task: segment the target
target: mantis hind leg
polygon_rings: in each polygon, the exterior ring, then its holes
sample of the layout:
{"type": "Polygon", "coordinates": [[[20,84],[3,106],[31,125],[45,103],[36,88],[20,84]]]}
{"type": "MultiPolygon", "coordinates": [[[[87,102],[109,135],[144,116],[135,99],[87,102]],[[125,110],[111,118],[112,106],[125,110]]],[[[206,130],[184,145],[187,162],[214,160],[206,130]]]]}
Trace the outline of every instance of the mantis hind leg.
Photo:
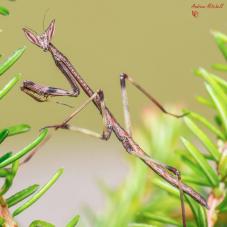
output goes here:
{"type": "MultiPolygon", "coordinates": [[[[124,115],[125,124],[127,132],[131,135],[131,123],[129,109],[127,93],[126,88],[126,79],[140,91],[151,101],[164,113],[172,116],[177,118],[181,118],[187,114],[182,114],[180,115],[174,114],[168,111],[152,96],[141,86],[130,77],[126,74],[124,74],[124,73],[120,75],[120,81],[122,98],[124,115]]],[[[162,163],[160,163],[154,160],[151,161],[153,162],[165,169],[166,169],[172,173],[177,177],[178,183],[178,188],[180,193],[180,197],[182,214],[182,222],[184,227],[186,227],[186,217],[185,212],[184,197],[184,193],[182,188],[181,175],[179,171],[175,168],[162,163]]],[[[146,155],[145,159],[150,159],[150,157],[146,155]]],[[[142,160],[145,157],[141,157],[142,160]]]]}
{"type": "Polygon", "coordinates": [[[166,110],[160,102],[152,96],[140,85],[136,82],[128,75],[124,73],[123,72],[120,76],[120,81],[122,98],[124,115],[125,124],[127,132],[131,135],[131,123],[129,109],[127,93],[126,88],[126,80],[127,80],[140,91],[152,102],[164,113],[172,116],[178,118],[184,117],[188,113],[182,114],[175,114],[170,112],[166,110]]]}
{"type": "MultiPolygon", "coordinates": [[[[179,170],[174,167],[168,165],[163,163],[161,163],[151,158],[148,154],[144,153],[137,153],[133,155],[135,155],[145,162],[148,166],[150,166],[153,170],[157,168],[160,169],[157,171],[156,169],[156,173],[163,173],[158,175],[162,176],[161,175],[163,174],[164,175],[169,177],[173,179],[175,178],[176,183],[174,183],[174,187],[176,187],[179,189],[181,206],[182,221],[183,227],[185,227],[187,226],[186,221],[186,216],[184,200],[184,185],[181,180],[181,174],[179,170]]],[[[165,176],[164,178],[166,179],[165,176]]]]}

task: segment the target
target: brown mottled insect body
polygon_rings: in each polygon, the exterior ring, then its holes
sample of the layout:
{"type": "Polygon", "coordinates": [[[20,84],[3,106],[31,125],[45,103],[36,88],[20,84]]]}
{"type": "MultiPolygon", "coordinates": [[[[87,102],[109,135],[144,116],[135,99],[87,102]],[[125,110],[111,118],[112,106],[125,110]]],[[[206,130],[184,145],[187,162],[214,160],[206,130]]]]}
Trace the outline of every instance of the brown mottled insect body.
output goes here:
{"type": "Polygon", "coordinates": [[[84,133],[104,140],[108,140],[113,132],[121,143],[127,152],[139,158],[157,174],[170,184],[179,189],[182,209],[182,214],[183,226],[186,226],[185,211],[183,201],[183,192],[187,194],[203,206],[208,207],[205,199],[197,192],[187,185],[181,182],[180,172],[175,168],[158,162],[154,160],[140,148],[140,146],[135,142],[131,136],[131,130],[130,117],[128,107],[128,101],[126,89],[126,79],[139,90],[159,108],[163,112],[178,118],[184,116],[185,114],[181,115],[177,115],[169,112],[154,98],[128,75],[124,73],[120,75],[120,80],[122,95],[125,122],[126,126],[126,130],[120,125],[106,106],[104,102],[104,94],[102,90],[94,92],[84,80],[70,62],[50,41],[53,35],[55,28],[55,22],[54,19],[43,34],[39,36],[27,29],[23,29],[28,39],[34,44],[38,46],[45,51],[50,51],[56,65],[66,78],[72,87],[72,91],[70,92],[60,88],[47,87],[33,83],[24,83],[21,89],[34,98],[31,94],[32,92],[39,96],[44,96],[48,95],[53,96],[78,96],[80,92],[79,86],[85,93],[89,99],[60,124],[56,125],[48,126],[49,128],[74,130],[75,131],[84,133]],[[92,131],[70,125],[69,121],[87,106],[92,101],[102,116],[104,125],[103,132],[101,135],[92,131]],[[28,90],[31,92],[26,92],[28,90]]]}

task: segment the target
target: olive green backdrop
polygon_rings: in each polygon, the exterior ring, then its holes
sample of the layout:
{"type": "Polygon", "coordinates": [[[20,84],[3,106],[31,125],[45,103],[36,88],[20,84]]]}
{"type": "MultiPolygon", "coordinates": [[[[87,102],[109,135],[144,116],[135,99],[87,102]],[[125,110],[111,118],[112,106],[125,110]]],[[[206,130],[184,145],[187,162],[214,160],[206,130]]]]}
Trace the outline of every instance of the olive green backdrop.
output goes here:
{"type": "MultiPolygon", "coordinates": [[[[56,21],[56,31],[52,42],[69,58],[93,89],[103,88],[105,94],[106,102],[119,120],[123,123],[119,78],[120,72],[126,72],[142,85],[164,104],[178,104],[188,108],[199,108],[194,99],[195,95],[203,94],[203,86],[200,80],[193,75],[192,70],[199,66],[209,68],[210,64],[223,62],[223,58],[216,47],[213,38],[210,34],[211,29],[227,32],[227,5],[222,9],[201,9],[198,18],[193,17],[191,13],[191,4],[196,3],[206,3],[210,1],[172,0],[144,0],[140,1],[128,0],[98,0],[94,1],[78,0],[55,0],[23,1],[12,2],[1,1],[1,5],[7,6],[12,14],[8,17],[1,17],[0,28],[4,31],[0,33],[1,46],[0,51],[5,57],[18,47],[27,46],[27,50],[22,58],[1,80],[1,85],[5,84],[15,72],[21,72],[23,80],[28,79],[44,84],[65,88],[69,88],[68,84],[54,64],[49,53],[45,53],[27,41],[21,29],[28,26],[39,33],[43,32],[43,19],[46,11],[45,28],[54,17],[56,21]]],[[[114,185],[122,179],[127,171],[125,161],[118,162],[123,150],[115,139],[106,143],[73,133],[64,131],[55,133],[48,145],[21,171],[21,176],[17,178],[15,189],[36,182],[44,183],[60,165],[65,167],[65,174],[53,189],[36,205],[19,217],[20,222],[26,225],[34,218],[42,218],[56,223],[62,227],[67,219],[76,212],[81,212],[82,204],[86,203],[97,210],[102,211],[104,204],[104,200],[95,183],[97,178],[106,179],[110,184],[114,185]]],[[[18,86],[1,103],[1,127],[11,124],[26,122],[34,127],[29,135],[22,135],[4,145],[3,149],[10,149],[17,150],[36,136],[40,127],[59,122],[73,110],[66,107],[57,105],[53,102],[41,104],[36,102],[20,91],[18,86]]],[[[98,131],[102,130],[101,119],[92,104],[74,120],[75,124],[98,131]]],[[[150,103],[136,90],[128,85],[130,106],[135,127],[139,127],[140,111],[150,103]]],[[[79,98],[64,98],[60,100],[77,107],[87,98],[83,95],[79,98]]]]}

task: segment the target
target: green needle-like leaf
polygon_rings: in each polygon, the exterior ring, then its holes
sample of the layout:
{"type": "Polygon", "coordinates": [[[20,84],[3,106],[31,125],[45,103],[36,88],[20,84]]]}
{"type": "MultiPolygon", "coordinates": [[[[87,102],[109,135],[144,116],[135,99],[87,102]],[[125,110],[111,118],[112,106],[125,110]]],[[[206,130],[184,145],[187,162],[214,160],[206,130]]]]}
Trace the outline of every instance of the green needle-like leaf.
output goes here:
{"type": "Polygon", "coordinates": [[[181,224],[180,224],[176,221],[173,219],[169,218],[165,216],[160,216],[162,215],[156,214],[144,213],[143,216],[148,220],[157,222],[161,223],[166,224],[177,226],[181,226],[181,224]]]}
{"type": "Polygon", "coordinates": [[[3,195],[4,194],[9,190],[13,183],[14,178],[18,170],[19,166],[19,160],[16,160],[16,161],[12,163],[12,167],[9,174],[5,177],[5,181],[2,187],[1,188],[0,195],[3,195]]]}
{"type": "Polygon", "coordinates": [[[213,103],[208,99],[201,96],[197,96],[196,99],[198,102],[208,107],[213,108],[215,107],[213,103]]]}
{"type": "Polygon", "coordinates": [[[36,192],[39,187],[40,186],[36,184],[31,186],[30,186],[18,192],[7,199],[6,201],[9,208],[15,205],[25,199],[31,195],[35,192],[36,192]]]}
{"type": "Polygon", "coordinates": [[[0,170],[0,177],[4,177],[4,178],[11,174],[10,171],[10,170],[3,168],[1,169],[0,170]]]}
{"type": "Polygon", "coordinates": [[[10,152],[6,153],[0,157],[0,163],[5,161],[7,159],[13,155],[13,152],[10,152]]]}
{"type": "Polygon", "coordinates": [[[220,160],[218,164],[218,170],[219,174],[224,182],[227,182],[227,153],[225,149],[222,153],[222,155],[220,160]]]}
{"type": "Polygon", "coordinates": [[[9,131],[9,136],[11,136],[22,133],[29,131],[31,128],[29,125],[25,124],[18,124],[20,125],[15,125],[7,128],[9,131]]]}
{"type": "Polygon", "coordinates": [[[200,177],[196,176],[194,176],[182,175],[182,178],[183,182],[197,185],[201,186],[205,186],[209,187],[212,186],[209,181],[205,178],[200,177]]]}
{"type": "Polygon", "coordinates": [[[216,108],[218,111],[220,115],[221,119],[223,123],[224,129],[225,127],[225,132],[227,132],[227,111],[225,99],[224,101],[221,96],[219,96],[209,84],[206,84],[206,88],[216,107],[216,108]]]}
{"type": "Polygon", "coordinates": [[[182,137],[181,139],[188,152],[190,153],[193,158],[200,166],[203,171],[204,175],[208,178],[210,182],[213,186],[217,186],[219,182],[219,179],[217,175],[212,168],[208,163],[207,161],[196,147],[189,142],[189,141],[182,137]]]}
{"type": "Polygon", "coordinates": [[[6,16],[10,15],[9,14],[9,10],[7,8],[0,6],[0,14],[6,16]]]}
{"type": "Polygon", "coordinates": [[[221,71],[225,71],[223,72],[227,71],[227,65],[219,64],[213,64],[212,67],[213,69],[221,71]]]}
{"type": "Polygon", "coordinates": [[[189,129],[191,130],[194,135],[198,137],[206,148],[207,150],[213,157],[216,161],[220,160],[221,155],[217,148],[216,147],[212,142],[200,128],[188,117],[184,117],[184,120],[189,129]]]}
{"type": "Polygon", "coordinates": [[[5,154],[0,157],[0,163],[4,161],[10,157],[11,157],[13,153],[11,152],[9,152],[5,154]]]}
{"type": "Polygon", "coordinates": [[[194,162],[194,158],[193,161],[190,154],[185,152],[185,150],[182,151],[178,151],[178,152],[180,155],[183,161],[186,165],[187,166],[189,167],[192,172],[196,173],[196,175],[200,175],[201,176],[203,175],[203,171],[199,165],[197,165],[195,161],[194,162]]]}
{"type": "Polygon", "coordinates": [[[0,131],[0,144],[4,141],[9,134],[9,130],[7,129],[2,129],[4,130],[0,131]]]}
{"type": "Polygon", "coordinates": [[[45,128],[40,134],[34,141],[24,148],[12,156],[1,163],[0,164],[0,168],[2,168],[6,166],[19,159],[25,155],[34,148],[41,142],[43,141],[43,140],[46,136],[48,132],[47,128],[46,130],[45,128]]]}
{"type": "Polygon", "coordinates": [[[190,197],[186,196],[186,200],[190,207],[192,211],[195,218],[195,220],[197,224],[197,226],[205,227],[209,226],[207,225],[207,221],[205,209],[192,199],[190,197]]]}
{"type": "Polygon", "coordinates": [[[222,212],[227,212],[227,196],[226,194],[224,199],[217,208],[222,212]]]}
{"type": "Polygon", "coordinates": [[[216,37],[222,40],[222,42],[227,43],[227,36],[225,34],[218,31],[212,31],[210,32],[214,35],[215,39],[216,37]]]}
{"type": "Polygon", "coordinates": [[[203,171],[200,167],[199,165],[198,165],[193,161],[186,156],[184,151],[184,154],[181,154],[183,162],[187,165],[194,174],[190,175],[182,175],[182,178],[184,182],[198,184],[196,185],[208,186],[212,186],[210,182],[207,178],[208,177],[203,177],[203,171]]]}
{"type": "Polygon", "coordinates": [[[81,216],[78,215],[74,216],[66,226],[67,227],[74,227],[78,224],[80,217],[81,216]]]}
{"type": "MultiPolygon", "coordinates": [[[[225,90],[226,92],[227,90],[227,84],[226,80],[223,79],[213,74],[209,73],[204,69],[202,68],[200,68],[195,71],[195,73],[196,75],[201,77],[205,80],[212,86],[216,89],[216,92],[218,92],[225,96],[224,92],[217,86],[216,85],[216,84],[217,83],[222,86],[225,90]],[[214,81],[217,82],[215,84],[214,81]]],[[[226,97],[223,98],[226,99],[226,97]]]]}
{"type": "Polygon", "coordinates": [[[156,178],[151,182],[153,183],[160,188],[166,191],[172,196],[176,198],[179,198],[180,194],[179,196],[179,190],[174,187],[171,185],[167,183],[160,179],[156,178]]]}
{"type": "Polygon", "coordinates": [[[47,184],[42,187],[35,195],[24,204],[18,208],[13,212],[13,216],[16,216],[22,212],[33,204],[44,194],[45,194],[46,191],[53,185],[62,174],[63,173],[63,169],[59,169],[47,184]]]}
{"type": "Polygon", "coordinates": [[[10,68],[22,55],[26,49],[26,47],[22,47],[24,48],[20,48],[15,51],[7,60],[0,65],[0,76],[10,68]]]}
{"type": "Polygon", "coordinates": [[[227,41],[227,36],[222,33],[218,32],[212,32],[215,38],[215,40],[219,48],[226,60],[227,60],[227,49],[226,45],[227,41]]]}
{"type": "MultiPolygon", "coordinates": [[[[194,215],[197,225],[198,226],[205,227],[207,226],[206,213],[204,209],[204,208],[191,198],[189,196],[185,195],[186,202],[188,203],[194,215]]],[[[173,196],[177,198],[179,198],[179,190],[175,188],[171,185],[159,179],[155,179],[154,184],[165,190],[173,196]]]]}
{"type": "Polygon", "coordinates": [[[128,224],[128,227],[156,227],[158,226],[150,225],[152,224],[138,223],[132,223],[128,224]]]}
{"type": "Polygon", "coordinates": [[[222,96],[223,100],[226,100],[227,98],[227,97],[224,91],[225,90],[226,92],[227,88],[227,82],[221,78],[213,74],[209,73],[204,69],[202,68],[200,68],[195,71],[195,73],[196,75],[201,77],[211,85],[218,95],[222,96]],[[225,89],[223,90],[222,88],[223,88],[225,89]],[[220,85],[222,86],[219,86],[220,85]]]}
{"type": "Polygon", "coordinates": [[[41,220],[36,220],[32,222],[29,226],[30,227],[54,227],[56,226],[52,224],[41,220]]]}
{"type": "Polygon", "coordinates": [[[3,224],[5,223],[5,219],[1,217],[0,218],[0,226],[3,227],[4,225],[3,224]]]}
{"type": "Polygon", "coordinates": [[[199,114],[194,112],[190,112],[190,117],[191,117],[200,122],[205,126],[219,138],[222,138],[220,139],[225,140],[225,137],[222,132],[208,121],[206,118],[199,114]]]}
{"type": "Polygon", "coordinates": [[[13,177],[16,175],[19,168],[19,160],[18,160],[14,162],[13,161],[12,166],[11,173],[13,177]]]}
{"type": "Polygon", "coordinates": [[[20,74],[19,74],[15,76],[2,88],[4,89],[0,90],[0,99],[2,99],[15,85],[19,80],[20,78],[20,74]]]}
{"type": "Polygon", "coordinates": [[[131,223],[127,225],[129,226],[127,227],[158,227],[155,225],[148,224],[142,223],[131,223]]]}

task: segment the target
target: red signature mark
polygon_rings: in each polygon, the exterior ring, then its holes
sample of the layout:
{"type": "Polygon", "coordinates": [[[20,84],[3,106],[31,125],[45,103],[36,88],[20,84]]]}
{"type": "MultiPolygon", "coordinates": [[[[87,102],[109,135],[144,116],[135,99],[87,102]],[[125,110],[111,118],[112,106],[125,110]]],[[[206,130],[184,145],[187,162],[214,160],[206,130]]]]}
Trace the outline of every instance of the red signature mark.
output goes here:
{"type": "Polygon", "coordinates": [[[199,12],[196,10],[192,10],[192,16],[196,18],[197,17],[199,16],[199,12]]]}
{"type": "Polygon", "coordinates": [[[199,3],[195,3],[191,6],[192,10],[192,16],[196,18],[199,16],[199,11],[201,10],[203,11],[207,9],[207,10],[222,9],[224,8],[224,3],[201,3],[203,4],[199,3]]]}

